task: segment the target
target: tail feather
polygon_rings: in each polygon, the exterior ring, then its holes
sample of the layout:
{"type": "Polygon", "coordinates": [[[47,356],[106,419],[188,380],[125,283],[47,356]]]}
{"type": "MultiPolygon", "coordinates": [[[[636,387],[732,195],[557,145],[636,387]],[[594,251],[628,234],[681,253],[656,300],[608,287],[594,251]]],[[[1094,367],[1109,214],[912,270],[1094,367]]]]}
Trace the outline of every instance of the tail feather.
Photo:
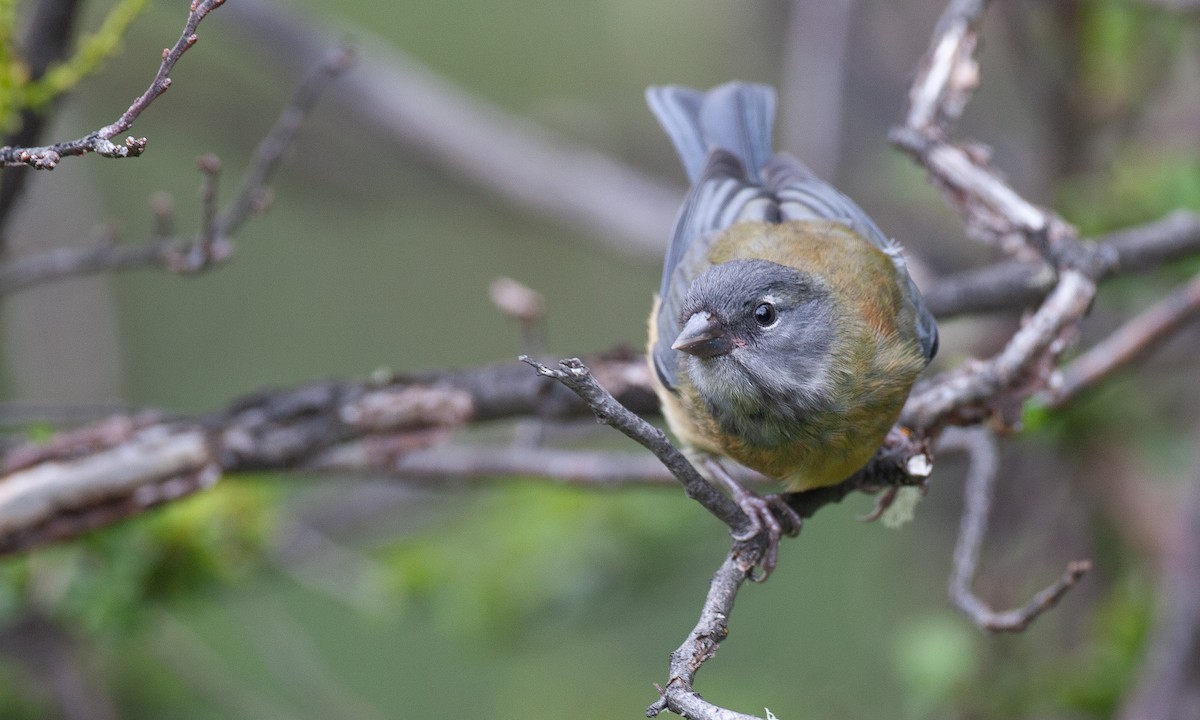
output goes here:
{"type": "Polygon", "coordinates": [[[647,88],[646,96],[649,107],[673,143],[681,159],[690,182],[695,183],[703,172],[711,151],[719,148],[732,153],[741,163],[748,179],[755,184],[761,184],[760,170],[772,157],[772,137],[776,100],[775,92],[770,86],[740,82],[730,82],[705,92],[679,86],[663,86],[647,88]]]}

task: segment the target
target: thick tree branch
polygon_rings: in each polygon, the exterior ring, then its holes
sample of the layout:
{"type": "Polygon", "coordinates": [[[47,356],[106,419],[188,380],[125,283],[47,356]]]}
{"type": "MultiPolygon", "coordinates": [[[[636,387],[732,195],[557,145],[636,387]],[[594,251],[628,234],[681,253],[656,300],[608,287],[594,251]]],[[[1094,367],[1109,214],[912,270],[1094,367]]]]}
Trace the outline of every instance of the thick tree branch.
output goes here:
{"type": "Polygon", "coordinates": [[[128,130],[143,111],[171,86],[170,73],[183,54],[197,42],[196,30],[199,24],[210,12],[223,4],[224,0],[194,0],[180,37],[173,47],[164,49],[160,66],[152,83],[114,122],[78,139],[40,147],[18,147],[6,146],[0,149],[0,166],[26,165],[38,169],[53,170],[63,157],[84,155],[93,152],[106,157],[118,158],[139,156],[146,148],[147,138],[128,137],[123,143],[115,144],[110,139],[128,130]]]}
{"type": "MultiPolygon", "coordinates": [[[[267,391],[235,401],[229,408],[202,417],[170,419],[152,414],[118,416],[58,435],[44,443],[23,445],[8,452],[0,469],[0,554],[12,553],[52,541],[70,538],[212,485],[222,474],[256,470],[348,468],[410,477],[430,468],[430,458],[417,456],[408,467],[404,456],[443,440],[448,432],[465,424],[512,417],[564,418],[585,416],[587,408],[570,390],[542,381],[524,365],[514,362],[459,371],[390,379],[385,382],[322,382],[282,391],[267,391]]],[[[616,354],[592,360],[597,375],[625,406],[644,414],[657,408],[642,356],[616,354]]],[[[581,477],[600,477],[600,472],[582,471],[581,477]]]]}

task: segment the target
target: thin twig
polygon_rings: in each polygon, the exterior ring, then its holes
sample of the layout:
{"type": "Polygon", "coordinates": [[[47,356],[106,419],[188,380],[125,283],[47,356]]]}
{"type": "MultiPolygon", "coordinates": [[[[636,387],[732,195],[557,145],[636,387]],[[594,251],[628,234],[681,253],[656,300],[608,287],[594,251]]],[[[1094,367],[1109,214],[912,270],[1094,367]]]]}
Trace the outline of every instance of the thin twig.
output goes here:
{"type": "Polygon", "coordinates": [[[280,159],[294,139],[299,125],[329,81],[348,68],[352,55],[346,47],[341,46],[329,52],[306,76],[289,105],[284,108],[274,126],[259,144],[252,161],[244,173],[238,192],[219,217],[216,210],[216,178],[220,165],[214,156],[204,156],[197,162],[203,176],[201,195],[203,226],[191,239],[172,235],[173,214],[169,200],[160,194],[152,199],[155,228],[153,241],[141,244],[118,244],[111,229],[106,229],[95,239],[79,247],[66,247],[15,259],[0,265],[0,296],[49,282],[90,274],[156,267],[183,274],[196,274],[220,264],[231,256],[233,248],[230,238],[253,213],[263,208],[266,185],[278,167],[280,159]]]}
{"type": "Polygon", "coordinates": [[[1091,561],[1083,560],[1070,562],[1060,579],[1037,594],[1024,607],[1002,611],[995,611],[971,591],[971,585],[977,571],[983,539],[986,535],[994,484],[998,469],[998,454],[995,437],[990,430],[980,427],[968,430],[960,429],[946,432],[942,437],[941,449],[958,449],[967,453],[970,461],[967,477],[965,506],[953,556],[954,560],[949,589],[952,600],[978,627],[994,632],[1018,632],[1023,630],[1036,618],[1053,607],[1091,568],[1091,561]]]}
{"type": "Polygon", "coordinates": [[[111,142],[111,138],[128,130],[143,111],[171,86],[170,73],[182,55],[198,41],[196,30],[199,24],[210,12],[223,4],[225,0],[194,0],[180,37],[172,48],[164,49],[160,66],[150,86],[112,123],[76,140],[29,148],[13,147],[0,148],[0,165],[26,165],[38,169],[54,169],[62,157],[82,155],[91,152],[110,158],[137,157],[146,149],[147,139],[129,137],[120,145],[111,142]]]}
{"type": "MultiPolygon", "coordinates": [[[[647,716],[653,717],[668,709],[685,717],[712,720],[757,720],[752,716],[735,712],[709,703],[693,689],[695,675],[704,662],[713,657],[719,644],[728,634],[727,621],[738,591],[745,581],[753,578],[753,569],[762,563],[768,546],[766,530],[746,540],[735,541],[727,557],[712,579],[698,623],[682,644],[671,656],[668,684],[660,689],[660,699],[647,709],[647,716]]],[[[695,499],[730,528],[735,535],[745,532],[750,521],[736,504],[717,491],[666,438],[664,433],[628,410],[595,381],[587,367],[577,359],[561,360],[558,369],[548,367],[523,356],[522,360],[535,368],[540,375],[557,380],[583,399],[599,419],[651,450],[683,485],[688,496],[695,499]]],[[[812,501],[809,514],[822,505],[839,500],[843,493],[823,495],[812,501]]]]}
{"type": "Polygon", "coordinates": [[[1103,381],[1121,369],[1140,361],[1161,345],[1163,340],[1194,319],[1200,311],[1200,273],[1167,297],[1127,321],[1111,334],[1074,359],[1061,371],[1060,380],[1052,385],[1046,396],[1048,406],[1055,409],[1063,407],[1075,399],[1079,394],[1103,381]]]}
{"type": "MultiPolygon", "coordinates": [[[[398,452],[395,445],[380,437],[370,437],[363,440],[338,446],[306,463],[305,470],[373,475],[419,484],[435,483],[442,486],[449,482],[466,483],[506,477],[541,478],[552,483],[582,487],[610,489],[633,485],[648,486],[673,486],[678,482],[666,467],[654,457],[641,453],[596,451],[520,446],[484,446],[450,445],[398,452]]],[[[748,474],[739,480],[753,482],[754,478],[748,474]]]]}
{"type": "Polygon", "coordinates": [[[217,201],[221,167],[220,159],[211,153],[199,157],[196,162],[197,169],[201,172],[202,180],[200,195],[201,207],[201,224],[200,229],[186,257],[186,271],[194,272],[213,263],[217,257],[215,249],[219,239],[217,221],[217,201]]]}
{"type": "Polygon", "coordinates": [[[715,489],[667,439],[665,434],[622,405],[596,381],[589,369],[577,358],[561,360],[556,370],[533,360],[525,355],[520,359],[534,368],[540,375],[557,380],[578,395],[594,412],[598,420],[613,427],[651,451],[683,485],[687,496],[699,502],[713,515],[727,525],[733,533],[742,533],[750,527],[750,520],[735,503],[715,489]]]}
{"type": "Polygon", "coordinates": [[[257,146],[253,159],[243,176],[241,184],[235,198],[221,215],[217,223],[220,233],[227,236],[235,234],[248,218],[262,211],[266,203],[264,193],[284,154],[291,146],[299,129],[332,80],[340,76],[352,67],[356,59],[355,52],[350,44],[343,42],[324,54],[323,58],[305,76],[289,104],[278,117],[274,125],[257,146]]]}
{"type": "Polygon", "coordinates": [[[728,635],[728,623],[738,591],[748,577],[736,545],[713,576],[698,622],[681,645],[671,655],[669,667],[669,680],[665,687],[660,687],[660,698],[648,707],[645,716],[654,718],[667,709],[683,717],[710,720],[760,720],[755,716],[747,715],[713,705],[692,689],[697,671],[708,660],[714,656],[720,644],[728,635]]]}

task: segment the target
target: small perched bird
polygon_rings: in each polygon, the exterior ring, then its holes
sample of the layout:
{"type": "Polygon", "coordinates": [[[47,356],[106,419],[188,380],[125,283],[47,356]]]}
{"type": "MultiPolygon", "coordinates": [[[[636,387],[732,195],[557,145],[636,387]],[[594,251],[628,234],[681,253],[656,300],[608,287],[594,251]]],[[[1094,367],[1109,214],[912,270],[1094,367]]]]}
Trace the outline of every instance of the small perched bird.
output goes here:
{"type": "Polygon", "coordinates": [[[789,492],[839,484],[868,462],[896,420],[916,378],[937,352],[937,326],[909,275],[901,251],[856,204],[786,153],[771,152],[775,91],[764,85],[732,82],[704,92],[678,86],[650,87],[646,101],[678,152],[691,183],[667,249],[660,291],[650,318],[648,354],[664,416],[689,457],[709,479],[723,483],[754,522],[753,535],[765,524],[772,536],[763,571],[773,567],[781,527],[769,508],[788,510],[777,498],[763,499],[741,487],[722,467],[719,458],[730,458],[777,481],[789,492]]]}

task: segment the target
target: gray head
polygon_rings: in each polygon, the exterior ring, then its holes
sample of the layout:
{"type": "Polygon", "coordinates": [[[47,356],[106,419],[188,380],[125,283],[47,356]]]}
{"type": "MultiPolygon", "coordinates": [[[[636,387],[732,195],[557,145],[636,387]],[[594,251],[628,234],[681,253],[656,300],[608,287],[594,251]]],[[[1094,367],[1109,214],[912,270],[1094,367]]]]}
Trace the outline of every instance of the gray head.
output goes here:
{"type": "Polygon", "coordinates": [[[831,357],[834,347],[834,306],[826,285],[814,276],[794,268],[763,260],[736,260],[711,267],[694,282],[687,292],[680,320],[683,329],[671,347],[682,354],[680,365],[723,429],[760,445],[769,446],[788,441],[797,421],[814,412],[829,409],[834,379],[831,375],[831,357]]]}

